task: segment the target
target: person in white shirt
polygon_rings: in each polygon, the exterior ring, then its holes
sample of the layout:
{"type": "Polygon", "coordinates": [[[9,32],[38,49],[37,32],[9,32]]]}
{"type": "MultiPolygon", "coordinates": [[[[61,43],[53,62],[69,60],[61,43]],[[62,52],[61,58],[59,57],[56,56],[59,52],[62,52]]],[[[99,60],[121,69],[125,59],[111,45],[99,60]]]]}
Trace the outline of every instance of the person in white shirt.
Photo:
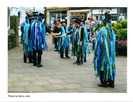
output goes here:
{"type": "Polygon", "coordinates": [[[87,29],[88,32],[90,32],[90,19],[88,18],[89,19],[85,21],[85,25],[87,29]]]}
{"type": "Polygon", "coordinates": [[[125,16],[124,18],[123,13],[121,13],[118,20],[120,23],[120,21],[125,19],[125,16]]]}

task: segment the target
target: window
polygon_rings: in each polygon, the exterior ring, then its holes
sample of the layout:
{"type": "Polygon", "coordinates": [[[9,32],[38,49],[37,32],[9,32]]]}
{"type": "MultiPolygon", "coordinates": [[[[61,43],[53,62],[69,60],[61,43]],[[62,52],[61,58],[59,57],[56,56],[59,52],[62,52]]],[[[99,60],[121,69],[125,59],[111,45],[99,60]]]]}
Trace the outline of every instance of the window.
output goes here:
{"type": "Polygon", "coordinates": [[[77,16],[75,17],[79,16],[79,20],[80,19],[86,20],[87,16],[87,14],[83,12],[70,12],[70,18],[74,17],[72,16],[77,16]]]}
{"type": "Polygon", "coordinates": [[[67,16],[67,11],[53,11],[55,12],[50,12],[50,24],[52,24],[55,18],[60,19],[61,20],[66,18],[67,16]]]}

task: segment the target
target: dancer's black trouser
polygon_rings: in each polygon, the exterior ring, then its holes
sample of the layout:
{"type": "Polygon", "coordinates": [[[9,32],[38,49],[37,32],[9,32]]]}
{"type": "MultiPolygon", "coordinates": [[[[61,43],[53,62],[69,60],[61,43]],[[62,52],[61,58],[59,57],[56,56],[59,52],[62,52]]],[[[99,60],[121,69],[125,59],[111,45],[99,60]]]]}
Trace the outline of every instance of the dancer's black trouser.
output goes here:
{"type": "MultiPolygon", "coordinates": [[[[63,48],[63,46],[61,46],[60,55],[60,57],[63,57],[64,53],[63,48]]],[[[65,56],[68,57],[69,50],[68,46],[65,50],[65,56]]]]}
{"type": "Polygon", "coordinates": [[[57,50],[57,38],[54,38],[55,47],[57,50]]]}
{"type": "Polygon", "coordinates": [[[41,60],[42,50],[33,50],[33,56],[34,64],[33,62],[34,65],[39,64],[41,64],[41,60]],[[38,57],[37,55],[38,53],[38,57]]]}
{"type": "Polygon", "coordinates": [[[80,50],[77,54],[77,63],[83,62],[83,58],[82,49],[81,47],[80,50]]]}

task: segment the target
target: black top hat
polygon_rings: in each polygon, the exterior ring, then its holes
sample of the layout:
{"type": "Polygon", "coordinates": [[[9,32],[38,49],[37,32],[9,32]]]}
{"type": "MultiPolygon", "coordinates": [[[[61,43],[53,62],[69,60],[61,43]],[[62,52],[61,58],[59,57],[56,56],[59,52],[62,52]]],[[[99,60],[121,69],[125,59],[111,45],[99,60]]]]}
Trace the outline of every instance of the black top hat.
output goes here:
{"type": "Polygon", "coordinates": [[[81,22],[84,22],[84,20],[81,20],[81,22]]]}
{"type": "Polygon", "coordinates": [[[80,21],[84,23],[82,24],[85,24],[85,21],[83,20],[80,21]]]}
{"type": "Polygon", "coordinates": [[[33,12],[33,16],[38,16],[38,12],[33,12]]]}
{"type": "Polygon", "coordinates": [[[111,21],[111,14],[110,16],[109,12],[105,12],[105,19],[101,19],[106,23],[110,23],[111,21]]]}
{"type": "Polygon", "coordinates": [[[82,21],[81,20],[77,18],[78,19],[76,19],[73,21],[79,24],[81,24],[82,21]]]}
{"type": "Polygon", "coordinates": [[[61,23],[65,22],[66,24],[66,20],[62,19],[64,20],[61,20],[61,23]]]}
{"type": "Polygon", "coordinates": [[[106,12],[105,15],[105,19],[107,20],[111,20],[111,15],[106,12]]]}
{"type": "Polygon", "coordinates": [[[72,19],[76,19],[76,16],[73,16],[72,19]]]}
{"type": "Polygon", "coordinates": [[[45,17],[43,13],[39,13],[39,17],[40,15],[42,18],[46,18],[45,17]]]}
{"type": "Polygon", "coordinates": [[[30,19],[34,19],[33,15],[29,15],[28,18],[30,19]]]}

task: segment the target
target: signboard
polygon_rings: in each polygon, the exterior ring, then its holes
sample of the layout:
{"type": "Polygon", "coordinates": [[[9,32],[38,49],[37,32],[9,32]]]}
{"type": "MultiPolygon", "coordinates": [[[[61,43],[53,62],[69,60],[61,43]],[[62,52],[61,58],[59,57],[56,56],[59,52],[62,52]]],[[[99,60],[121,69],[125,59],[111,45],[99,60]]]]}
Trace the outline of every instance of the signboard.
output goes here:
{"type": "MultiPolygon", "coordinates": [[[[110,9],[112,10],[108,9],[103,9],[103,15],[106,11],[110,11],[110,14],[117,14],[117,9],[110,9]]],[[[101,9],[94,9],[96,10],[92,10],[92,14],[101,14],[101,9]]]]}

